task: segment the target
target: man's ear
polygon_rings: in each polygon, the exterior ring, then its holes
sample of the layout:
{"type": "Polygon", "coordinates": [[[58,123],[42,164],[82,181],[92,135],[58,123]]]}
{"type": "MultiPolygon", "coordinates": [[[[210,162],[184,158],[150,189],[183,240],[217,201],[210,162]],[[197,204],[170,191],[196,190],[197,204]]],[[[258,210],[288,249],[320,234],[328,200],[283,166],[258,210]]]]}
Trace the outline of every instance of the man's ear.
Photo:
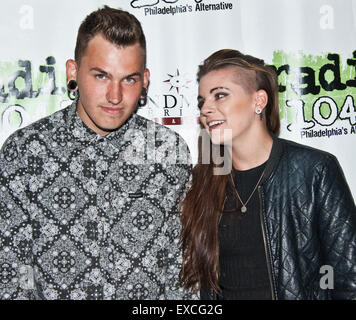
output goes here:
{"type": "Polygon", "coordinates": [[[144,73],[143,86],[147,89],[148,89],[150,77],[150,73],[149,69],[146,68],[144,71],[144,73]]]}
{"type": "Polygon", "coordinates": [[[78,79],[77,78],[78,66],[76,61],[72,59],[68,59],[66,63],[66,69],[67,81],[74,80],[78,79]]]}

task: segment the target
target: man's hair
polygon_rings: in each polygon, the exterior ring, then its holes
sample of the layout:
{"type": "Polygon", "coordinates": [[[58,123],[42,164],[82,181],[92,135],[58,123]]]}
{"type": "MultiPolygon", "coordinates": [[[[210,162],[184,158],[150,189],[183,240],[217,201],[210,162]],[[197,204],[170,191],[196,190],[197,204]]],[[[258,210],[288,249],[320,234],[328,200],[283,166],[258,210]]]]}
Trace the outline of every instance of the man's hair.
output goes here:
{"type": "Polygon", "coordinates": [[[146,65],[146,43],[145,36],[140,23],[137,18],[128,12],[120,9],[116,9],[106,6],[89,14],[81,24],[78,31],[77,40],[75,50],[75,59],[79,65],[80,61],[84,54],[90,40],[100,33],[105,39],[119,47],[126,47],[138,43],[142,49],[144,65],[146,65]]]}

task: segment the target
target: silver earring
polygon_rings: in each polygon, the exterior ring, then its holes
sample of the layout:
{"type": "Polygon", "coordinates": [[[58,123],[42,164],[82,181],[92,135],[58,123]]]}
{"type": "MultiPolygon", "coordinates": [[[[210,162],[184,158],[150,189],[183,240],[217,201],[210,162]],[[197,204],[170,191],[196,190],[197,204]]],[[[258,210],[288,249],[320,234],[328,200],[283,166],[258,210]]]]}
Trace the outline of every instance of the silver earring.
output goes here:
{"type": "Polygon", "coordinates": [[[256,114],[260,115],[260,120],[262,121],[263,118],[262,109],[258,107],[255,109],[256,114]]]}

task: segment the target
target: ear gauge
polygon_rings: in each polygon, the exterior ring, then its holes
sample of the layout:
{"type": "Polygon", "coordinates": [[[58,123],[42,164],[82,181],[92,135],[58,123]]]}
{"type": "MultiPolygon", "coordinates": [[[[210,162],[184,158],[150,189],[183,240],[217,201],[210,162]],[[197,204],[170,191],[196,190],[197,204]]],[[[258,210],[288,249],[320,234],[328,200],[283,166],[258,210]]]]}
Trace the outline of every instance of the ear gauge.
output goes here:
{"type": "Polygon", "coordinates": [[[72,100],[74,100],[79,96],[78,85],[76,81],[72,79],[73,80],[69,80],[67,84],[68,93],[68,97],[72,100]]]}
{"type": "Polygon", "coordinates": [[[78,86],[76,81],[74,80],[70,80],[69,82],[68,80],[67,86],[68,90],[73,91],[77,90],[77,88],[78,86]]]}
{"type": "Polygon", "coordinates": [[[142,89],[141,96],[138,101],[138,105],[141,107],[145,106],[147,102],[147,90],[144,86],[142,89]]]}

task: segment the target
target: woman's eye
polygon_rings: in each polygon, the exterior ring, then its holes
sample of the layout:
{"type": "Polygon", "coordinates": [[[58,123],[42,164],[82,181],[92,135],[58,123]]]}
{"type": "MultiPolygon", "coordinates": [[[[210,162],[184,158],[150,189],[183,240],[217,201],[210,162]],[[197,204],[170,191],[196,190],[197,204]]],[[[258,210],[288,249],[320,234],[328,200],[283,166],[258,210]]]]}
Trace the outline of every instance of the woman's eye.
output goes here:
{"type": "Polygon", "coordinates": [[[205,101],[202,100],[198,101],[198,106],[199,110],[201,110],[203,106],[204,102],[205,101]]]}
{"type": "Polygon", "coordinates": [[[225,97],[226,96],[228,95],[225,93],[217,93],[215,96],[215,97],[217,100],[225,97]]]}

